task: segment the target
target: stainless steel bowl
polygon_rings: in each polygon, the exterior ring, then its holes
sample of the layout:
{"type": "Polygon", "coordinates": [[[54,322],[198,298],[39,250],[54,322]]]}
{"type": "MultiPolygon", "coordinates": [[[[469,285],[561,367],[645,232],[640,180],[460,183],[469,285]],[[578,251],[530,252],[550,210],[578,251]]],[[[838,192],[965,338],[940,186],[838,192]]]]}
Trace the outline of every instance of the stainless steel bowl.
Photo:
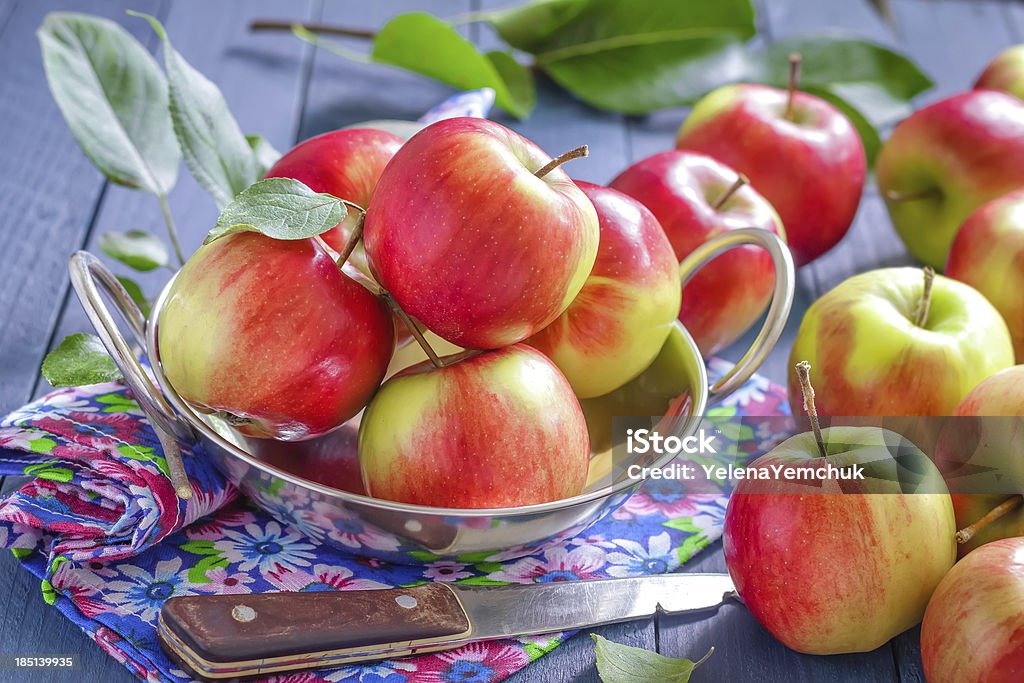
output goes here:
{"type": "MultiPolygon", "coordinates": [[[[704,265],[728,249],[753,245],[766,249],[774,260],[776,280],[770,311],[753,345],[729,374],[710,387],[701,355],[687,331],[677,323],[657,360],[638,378],[608,396],[582,401],[597,453],[593,452],[588,488],[579,496],[548,503],[500,509],[443,509],[373,499],[354,490],[343,490],[299,476],[289,464],[326,454],[341,466],[354,467],[356,423],[347,424],[321,439],[296,444],[247,438],[214,416],[199,413],[178,396],[161,369],[157,344],[159,319],[170,282],[153,307],[149,325],[111,272],[89,252],[76,252],[69,265],[73,285],[93,325],[156,429],[181,440],[199,440],[206,454],[231,482],[269,514],[315,539],[347,551],[392,562],[413,563],[460,557],[478,561],[488,557],[513,558],[528,555],[557,541],[577,535],[623,503],[640,485],[622,474],[630,463],[611,463],[610,428],[611,416],[664,416],[659,424],[681,437],[695,433],[705,409],[729,395],[755,372],[778,340],[790,311],[794,286],[793,264],[788,249],[778,238],[764,230],[748,229],[726,232],[698,249],[679,266],[683,286],[704,265]],[[151,361],[152,376],[146,371],[105,304],[101,291],[106,293],[151,361]]],[[[640,464],[658,466],[672,459],[670,455],[640,464]]],[[[165,447],[174,447],[171,438],[164,438],[165,447]]]]}

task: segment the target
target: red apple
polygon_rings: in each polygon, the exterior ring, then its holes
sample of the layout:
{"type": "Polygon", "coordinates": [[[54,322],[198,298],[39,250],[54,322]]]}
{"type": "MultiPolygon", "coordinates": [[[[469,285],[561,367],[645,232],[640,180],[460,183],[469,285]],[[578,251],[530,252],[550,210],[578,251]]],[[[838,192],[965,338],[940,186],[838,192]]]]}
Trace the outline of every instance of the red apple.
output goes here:
{"type": "Polygon", "coordinates": [[[925,614],[921,632],[921,653],[925,676],[930,683],[1017,683],[1024,679],[1024,537],[993,542],[975,550],[954,566],[938,586],[925,614]]]}
{"type": "MultiPolygon", "coordinates": [[[[666,151],[637,162],[612,181],[611,186],[637,199],[651,211],[661,224],[679,261],[709,239],[729,230],[751,227],[762,228],[785,239],[782,222],[772,206],[754,189],[745,185],[736,188],[738,175],[734,170],[705,155],[682,151],[666,151]]],[[[699,272],[683,291],[679,319],[691,334],[706,358],[737,340],[760,316],[771,299],[774,286],[774,266],[769,254],[755,245],[728,251],[699,272]]]]}
{"type": "Polygon", "coordinates": [[[1004,93],[977,90],[956,95],[921,109],[896,126],[880,153],[876,166],[878,185],[886,201],[894,226],[913,256],[936,268],[944,268],[955,234],[969,214],[984,203],[1024,185],[1024,102],[1004,93]]]}
{"type": "Polygon", "coordinates": [[[866,173],[866,158],[859,135],[848,119],[830,103],[812,95],[796,92],[791,96],[785,91],[759,85],[737,84],[717,89],[698,102],[680,130],[676,142],[676,148],[702,152],[726,164],[749,178],[754,188],[769,201],[781,217],[796,264],[804,265],[824,254],[842,239],[853,221],[863,189],[866,173]]]}
{"type": "MultiPolygon", "coordinates": [[[[807,359],[815,368],[816,383],[821,390],[819,405],[822,415],[841,417],[876,416],[947,416],[980,381],[1015,362],[1007,326],[992,305],[971,286],[937,275],[927,295],[923,271],[912,268],[888,268],[859,274],[846,280],[816,301],[805,313],[791,355],[792,363],[807,359]]],[[[795,413],[799,411],[799,386],[795,372],[790,373],[790,400],[795,413]]]]}
{"type": "Polygon", "coordinates": [[[199,248],[176,276],[160,316],[158,334],[160,360],[168,380],[181,397],[202,411],[219,413],[246,435],[294,440],[315,437],[337,427],[360,411],[380,384],[394,349],[394,331],[388,308],[367,289],[342,273],[328,253],[313,240],[279,241],[249,231],[229,235],[199,248]]]}
{"type": "Polygon", "coordinates": [[[609,393],[627,383],[647,368],[660,351],[674,324],[680,305],[679,267],[670,244],[657,220],[642,204],[616,190],[588,183],[576,181],[597,210],[600,228],[600,243],[596,262],[583,288],[570,305],[556,320],[525,342],[544,352],[563,372],[578,397],[589,398],[609,393]]]}
{"type": "Polygon", "coordinates": [[[406,369],[384,383],[363,414],[359,436],[359,455],[363,481],[369,494],[378,498],[436,507],[487,508],[528,505],[567,498],[581,493],[586,482],[590,453],[585,418],[569,384],[557,367],[538,350],[518,343],[495,351],[465,353],[443,359],[443,367],[435,368],[429,361],[406,369]]]}
{"type": "Polygon", "coordinates": [[[453,118],[432,124],[408,140],[386,167],[375,190],[365,221],[365,247],[373,274],[405,310],[441,337],[463,348],[499,348],[525,339],[554,321],[577,296],[594,264],[599,240],[598,216],[589,200],[561,168],[544,169],[552,160],[531,142],[499,124],[476,118],[453,118]]]}
{"type": "MultiPolygon", "coordinates": [[[[328,132],[303,141],[285,154],[270,168],[265,177],[285,177],[298,180],[317,192],[325,192],[354,203],[365,209],[370,203],[374,189],[382,171],[403,143],[401,137],[387,131],[369,128],[352,128],[328,132]]],[[[325,242],[338,252],[343,250],[357,219],[356,212],[350,212],[345,220],[335,228],[321,235],[325,242]]],[[[360,245],[349,258],[363,273],[368,273],[363,252],[360,245]]]]}
{"type": "Polygon", "coordinates": [[[1005,92],[1024,100],[1024,45],[1017,45],[1001,51],[987,66],[977,80],[974,86],[975,89],[989,89],[1005,92]]]}
{"type": "Polygon", "coordinates": [[[970,214],[956,235],[946,267],[946,275],[971,285],[985,296],[1002,315],[1010,330],[1018,363],[1024,363],[1024,289],[1024,190],[1017,190],[983,205],[970,214]]]}

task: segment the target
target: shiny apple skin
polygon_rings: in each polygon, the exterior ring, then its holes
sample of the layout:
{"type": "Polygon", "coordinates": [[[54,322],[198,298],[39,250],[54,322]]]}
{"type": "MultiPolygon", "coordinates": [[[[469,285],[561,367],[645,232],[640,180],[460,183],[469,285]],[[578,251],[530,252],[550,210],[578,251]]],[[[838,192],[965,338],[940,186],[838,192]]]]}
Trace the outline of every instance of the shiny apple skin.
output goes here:
{"type": "Polygon", "coordinates": [[[946,267],[946,275],[971,285],[985,296],[1002,315],[1010,330],[1018,363],[1024,363],[1024,257],[1024,191],[1018,190],[982,205],[969,216],[956,235],[946,267]]]}
{"type": "MultiPolygon", "coordinates": [[[[826,481],[821,492],[810,492],[812,487],[779,480],[742,480],[730,498],[725,520],[723,543],[726,565],[745,604],[762,625],[787,647],[806,654],[836,654],[872,651],[920,621],[931,594],[955,560],[955,521],[949,497],[942,489],[940,474],[932,465],[933,493],[899,494],[893,483],[869,478],[862,483],[826,481]]],[[[888,453],[881,440],[875,440],[883,431],[872,427],[839,427],[823,430],[825,442],[864,446],[841,455],[830,448],[828,459],[836,466],[877,461],[879,452],[888,453]]],[[[821,463],[813,433],[803,433],[791,438],[752,463],[750,467],[778,465],[790,467],[821,463]]],[[[921,461],[931,463],[920,453],[921,461]]]]}
{"type": "Polygon", "coordinates": [[[160,360],[168,380],[181,397],[204,412],[228,413],[240,431],[252,436],[299,440],[327,433],[355,415],[368,402],[382,380],[394,348],[394,332],[389,311],[377,297],[340,271],[328,253],[313,240],[279,241],[248,231],[227,236],[199,248],[177,275],[160,314],[158,333],[160,360]]]}
{"type": "MultiPolygon", "coordinates": [[[[637,199],[652,212],[661,224],[679,261],[708,240],[730,230],[752,227],[764,229],[786,239],[781,219],[769,202],[750,186],[741,187],[717,210],[715,204],[738,178],[737,171],[703,154],[678,150],[659,153],[636,163],[613,180],[611,186],[637,199]]],[[[770,301],[774,287],[774,267],[769,253],[755,246],[744,246],[721,255],[701,270],[683,290],[679,319],[691,334],[704,356],[709,357],[736,341],[760,316],[770,301]]]]}
{"type": "Polygon", "coordinates": [[[1016,96],[1020,99],[1024,99],[1024,45],[1017,45],[1007,48],[999,53],[980,75],[974,86],[975,89],[988,89],[1000,91],[1016,96]]]}
{"type": "Polygon", "coordinates": [[[853,221],[862,195],[867,167],[864,149],[857,131],[846,117],[828,102],[807,93],[796,93],[794,99],[794,121],[785,117],[787,91],[751,84],[735,84],[717,89],[698,102],[678,133],[675,147],[707,154],[748,177],[754,188],[770,202],[781,218],[796,265],[806,265],[826,253],[844,237],[853,221]]]}
{"type": "Polygon", "coordinates": [[[599,239],[598,219],[591,202],[560,167],[540,178],[533,175],[551,160],[536,145],[498,123],[476,118],[455,118],[433,123],[406,142],[382,173],[366,218],[364,243],[373,274],[406,311],[443,338],[463,348],[498,348],[524,340],[554,321],[579,293],[595,262],[599,239]]]}
{"type": "Polygon", "coordinates": [[[1024,103],[1012,96],[994,91],[977,90],[956,95],[920,109],[896,126],[880,152],[876,166],[877,181],[896,230],[914,257],[938,270],[944,267],[956,233],[969,214],[983,204],[1024,185],[1024,103]],[[906,200],[893,200],[892,195],[912,195],[930,192],[935,196],[906,200]]]}
{"type": "Polygon", "coordinates": [[[385,382],[362,416],[359,438],[360,467],[365,488],[374,497],[406,503],[447,508],[497,508],[548,502],[578,495],[586,483],[590,451],[586,425],[581,408],[566,378],[546,356],[529,346],[518,344],[493,351],[466,353],[446,358],[446,366],[436,370],[428,361],[407,369],[385,382]]]}
{"type": "Polygon", "coordinates": [[[993,542],[971,552],[950,571],[937,588],[925,614],[921,634],[921,653],[925,676],[930,683],[1017,683],[1024,679],[1024,538],[1013,538],[993,542]]]}
{"type": "Polygon", "coordinates": [[[851,277],[817,300],[805,313],[790,356],[789,395],[794,414],[801,414],[800,386],[793,365],[804,360],[811,363],[818,413],[838,417],[877,416],[949,416],[961,400],[984,379],[1014,363],[1010,334],[1000,315],[982,295],[968,285],[939,275],[935,278],[929,317],[924,328],[912,322],[924,288],[922,271],[915,268],[893,268],[871,271],[851,277]]]}
{"type": "Polygon", "coordinates": [[[579,399],[594,397],[614,391],[640,374],[657,356],[674,324],[680,305],[678,263],[669,242],[656,218],[639,202],[613,189],[576,180],[596,209],[600,227],[600,243],[596,262],[582,289],[568,308],[556,320],[525,342],[543,352],[562,370],[579,399]]]}

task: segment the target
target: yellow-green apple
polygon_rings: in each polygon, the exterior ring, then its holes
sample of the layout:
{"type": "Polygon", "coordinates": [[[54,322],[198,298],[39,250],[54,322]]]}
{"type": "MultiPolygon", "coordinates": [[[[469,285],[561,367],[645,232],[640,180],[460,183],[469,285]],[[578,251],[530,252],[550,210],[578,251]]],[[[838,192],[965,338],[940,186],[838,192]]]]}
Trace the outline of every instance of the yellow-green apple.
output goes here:
{"type": "MultiPolygon", "coordinates": [[[[930,286],[919,268],[889,268],[866,272],[847,279],[816,301],[805,313],[792,350],[791,361],[808,360],[816,369],[817,383],[823,392],[818,404],[822,414],[837,417],[874,416],[920,416],[949,415],[970,390],[990,375],[1013,364],[1014,358],[1009,332],[1000,315],[986,299],[969,285],[938,275],[930,286]]],[[[790,371],[790,403],[798,409],[800,393],[797,375],[790,371]]]]}
{"type": "Polygon", "coordinates": [[[958,232],[951,248],[946,268],[946,275],[971,285],[985,296],[1002,315],[1010,330],[1018,363],[1024,363],[1024,248],[1024,189],[1010,193],[983,205],[971,213],[958,232]]]}
{"type": "MultiPolygon", "coordinates": [[[[651,210],[664,229],[679,261],[709,239],[729,230],[751,227],[764,229],[786,239],[782,223],[773,207],[731,168],[703,154],[678,150],[659,153],[636,163],[612,181],[611,186],[637,199],[651,210]]],[[[705,358],[737,340],[757,319],[771,300],[774,284],[774,266],[769,254],[757,246],[746,246],[726,253],[701,270],[683,290],[679,319],[691,334],[705,358]]]]}
{"type": "Polygon", "coordinates": [[[956,232],[970,213],[982,204],[1024,185],[1024,102],[1004,93],[987,90],[975,90],[950,97],[919,110],[896,126],[880,152],[876,166],[877,180],[896,230],[914,257],[938,269],[944,267],[956,232]]]}
{"type": "Polygon", "coordinates": [[[582,289],[567,309],[553,322],[525,342],[546,354],[565,375],[577,396],[582,399],[599,396],[615,390],[641,373],[659,353],[679,313],[680,285],[678,263],[668,240],[654,215],[639,202],[611,188],[576,181],[594,206],[599,219],[600,241],[596,262],[582,289]]]}
{"type": "Polygon", "coordinates": [[[846,427],[818,428],[812,399],[808,410],[815,431],[795,435],[746,467],[746,471],[766,472],[769,478],[743,478],[731,495],[725,518],[723,544],[726,563],[740,595],[755,617],[779,640],[792,649],[813,655],[872,651],[921,620],[931,594],[956,559],[954,513],[939,471],[921,451],[897,434],[877,427],[846,427]],[[905,492],[895,472],[914,471],[915,492],[905,492]],[[863,478],[854,478],[859,467],[863,478]]]}
{"type": "Polygon", "coordinates": [[[1024,45],[1017,45],[1005,49],[1001,52],[991,61],[980,75],[974,86],[975,89],[989,89],[1005,92],[1024,100],[1024,45]]]}
{"type": "MultiPolygon", "coordinates": [[[[268,171],[265,177],[286,177],[301,181],[316,192],[324,192],[352,202],[365,209],[369,204],[381,172],[403,143],[403,139],[390,132],[371,128],[351,128],[332,131],[307,139],[283,155],[268,171]]],[[[350,211],[343,222],[320,236],[328,245],[340,253],[344,249],[359,217],[357,212],[350,211]]],[[[369,273],[361,245],[356,247],[348,259],[363,272],[369,273]]]]}
{"type": "Polygon", "coordinates": [[[385,382],[362,415],[359,437],[360,466],[366,491],[375,497],[407,503],[450,508],[489,508],[526,505],[567,498],[581,493],[586,481],[590,450],[584,416],[567,380],[549,359],[533,347],[517,344],[500,349],[445,357],[438,368],[428,361],[408,368],[385,382]]]}
{"type": "Polygon", "coordinates": [[[362,285],[343,274],[329,254],[314,240],[280,241],[252,232],[240,232],[201,246],[175,277],[158,323],[159,358],[167,377],[178,394],[201,411],[218,413],[246,435],[296,440],[327,433],[360,411],[380,384],[394,348],[394,329],[387,306],[362,285]]]}
{"type": "Polygon", "coordinates": [[[938,586],[926,611],[921,632],[921,654],[925,676],[930,683],[1016,683],[1024,679],[1024,537],[995,541],[975,550],[954,566],[938,586]]]}
{"type": "Polygon", "coordinates": [[[364,242],[372,272],[405,311],[446,340],[465,348],[498,348],[524,340],[554,321],[579,293],[594,264],[599,240],[598,218],[592,204],[558,164],[572,156],[567,154],[553,161],[533,143],[495,122],[473,118],[453,118],[432,124],[413,136],[395,155],[378,182],[366,217],[364,242]]]}
{"type": "Polygon", "coordinates": [[[825,253],[841,240],[848,230],[857,211],[866,175],[866,157],[859,135],[848,119],[831,104],[813,95],[752,84],[734,84],[717,89],[698,102],[678,133],[675,147],[704,153],[726,164],[749,178],[754,188],[769,201],[781,218],[797,266],[807,264],[825,253]]]}
{"type": "Polygon", "coordinates": [[[949,483],[958,525],[961,529],[959,549],[961,556],[984,544],[997,539],[1024,535],[1024,475],[1024,384],[1024,364],[1001,371],[984,380],[963,399],[953,412],[954,417],[943,430],[936,449],[935,460],[949,483]],[[999,483],[970,485],[970,475],[979,471],[990,472],[998,477],[999,483]],[[965,481],[962,490],[958,490],[958,481],[965,481]]]}

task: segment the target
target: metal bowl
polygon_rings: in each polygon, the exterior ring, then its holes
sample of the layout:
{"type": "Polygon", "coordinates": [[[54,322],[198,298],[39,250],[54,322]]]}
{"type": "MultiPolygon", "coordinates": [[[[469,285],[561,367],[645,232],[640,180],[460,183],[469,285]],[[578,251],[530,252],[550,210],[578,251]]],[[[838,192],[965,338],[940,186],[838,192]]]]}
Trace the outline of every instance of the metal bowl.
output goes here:
{"type": "MultiPolygon", "coordinates": [[[[358,479],[352,485],[319,483],[296,473],[295,464],[310,458],[330,461],[341,470],[354,471],[356,422],[348,423],[329,435],[306,442],[280,442],[247,438],[218,417],[199,413],[178,396],[162,371],[157,343],[159,320],[170,282],[154,305],[148,324],[121,285],[97,258],[85,251],[73,255],[69,267],[73,285],[92,323],[155,428],[180,440],[198,440],[217,468],[260,508],[318,541],[361,555],[401,563],[428,562],[443,558],[508,559],[528,555],[550,544],[577,535],[622,504],[641,484],[623,474],[630,463],[611,462],[611,416],[661,416],[660,429],[682,437],[695,433],[706,408],[729,395],[749,378],[775,345],[786,322],[793,298],[793,264],[788,250],[778,238],[764,230],[746,229],[727,232],[697,249],[680,266],[682,286],[708,261],[733,248],[753,245],[768,250],[775,264],[775,292],[766,320],[753,345],[728,375],[709,388],[705,365],[689,333],[677,323],[656,361],[642,375],[610,395],[582,401],[594,447],[587,489],[578,496],[548,503],[497,509],[448,509],[406,504],[368,497],[359,491],[358,479]],[[151,361],[152,378],[121,333],[100,292],[106,293],[151,361]]],[[[669,454],[642,464],[657,467],[673,459],[669,454]]],[[[174,447],[171,439],[163,439],[166,447],[174,447]]]]}

